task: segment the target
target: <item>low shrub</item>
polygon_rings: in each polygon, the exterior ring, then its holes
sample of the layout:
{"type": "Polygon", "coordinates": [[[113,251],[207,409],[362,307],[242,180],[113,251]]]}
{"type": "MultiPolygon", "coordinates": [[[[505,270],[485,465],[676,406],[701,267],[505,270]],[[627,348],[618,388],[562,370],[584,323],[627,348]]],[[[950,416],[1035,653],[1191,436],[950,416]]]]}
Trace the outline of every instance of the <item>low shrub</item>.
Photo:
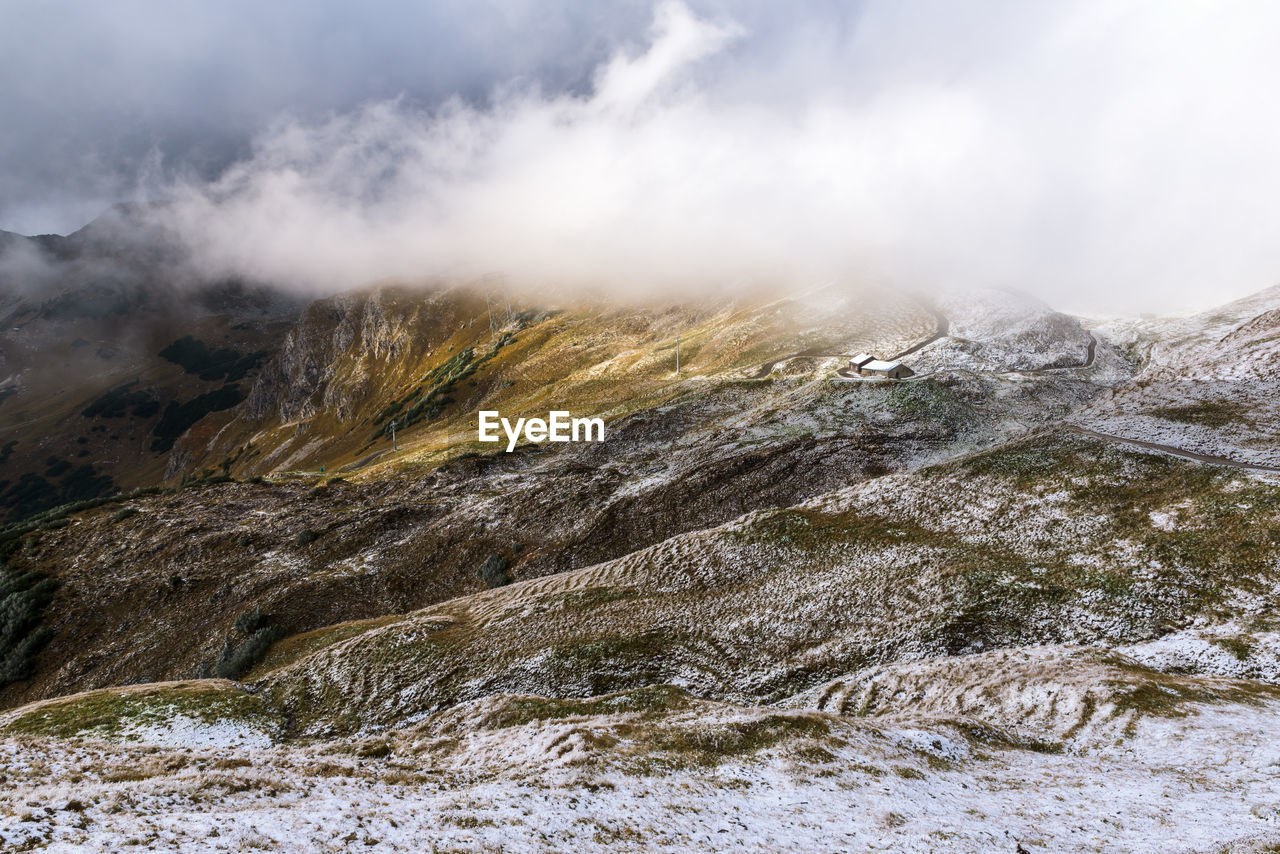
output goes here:
{"type": "Polygon", "coordinates": [[[496,554],[492,554],[484,562],[478,570],[479,575],[489,589],[507,585],[511,582],[506,571],[509,566],[509,561],[503,556],[496,554]]]}
{"type": "Polygon", "coordinates": [[[197,375],[201,380],[210,381],[224,379],[230,383],[244,378],[247,374],[258,368],[267,355],[264,350],[243,355],[234,350],[226,348],[215,349],[187,334],[159,352],[159,356],[182,367],[185,373],[197,375]]]}
{"type": "Polygon", "coordinates": [[[5,572],[0,580],[0,687],[27,678],[31,675],[35,656],[53,634],[50,630],[40,625],[41,616],[57,585],[53,579],[37,572],[5,572]]]}
{"type": "Polygon", "coordinates": [[[213,675],[219,678],[230,679],[238,679],[246,673],[263,658],[271,645],[285,636],[284,630],[277,626],[270,626],[257,629],[249,638],[239,645],[235,645],[229,636],[226,640],[223,652],[213,669],[213,675]]]}
{"type": "Polygon", "coordinates": [[[264,616],[260,608],[255,608],[251,610],[243,613],[237,617],[233,624],[233,628],[237,631],[243,634],[251,634],[263,627],[266,621],[264,616]]]}
{"type": "Polygon", "coordinates": [[[171,449],[179,436],[209,413],[230,408],[239,403],[247,395],[235,384],[229,384],[182,403],[171,401],[167,404],[159,421],[153,429],[154,439],[150,446],[152,451],[163,452],[171,449]]]}
{"type": "Polygon", "coordinates": [[[138,383],[134,381],[109,390],[91,403],[80,414],[87,418],[122,418],[130,414],[137,418],[148,419],[159,413],[160,405],[153,392],[148,389],[133,389],[138,383]]]}

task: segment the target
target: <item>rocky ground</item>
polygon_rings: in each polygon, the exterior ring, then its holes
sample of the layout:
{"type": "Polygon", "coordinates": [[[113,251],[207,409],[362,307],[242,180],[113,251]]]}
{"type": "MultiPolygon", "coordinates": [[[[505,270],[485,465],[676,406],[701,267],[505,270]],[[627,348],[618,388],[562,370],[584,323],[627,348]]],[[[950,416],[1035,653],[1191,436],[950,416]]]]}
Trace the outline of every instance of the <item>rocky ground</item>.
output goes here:
{"type": "Polygon", "coordinates": [[[739,706],[698,699],[665,685],[578,701],[505,694],[454,707],[382,737],[269,747],[270,721],[199,719],[218,705],[204,698],[194,712],[172,696],[152,707],[162,725],[99,729],[91,740],[12,735],[0,748],[9,784],[0,795],[0,838],[13,850],[345,851],[683,851],[692,850],[1007,851],[1268,851],[1280,840],[1280,791],[1275,787],[1277,694],[1230,681],[1164,677],[1088,650],[1031,648],[1007,661],[942,659],[924,684],[973,680],[969,702],[935,696],[917,706],[824,712],[739,706]],[[1023,726],[1003,727],[964,713],[975,708],[987,719],[1020,708],[1023,726]],[[1133,703],[1130,691],[1171,696],[1165,704],[1133,703]],[[994,678],[1006,689],[982,701],[994,678]]]}
{"type": "Polygon", "coordinates": [[[4,687],[0,836],[14,849],[351,850],[561,850],[1264,851],[1280,844],[1280,757],[1271,745],[1280,709],[1280,495],[1275,474],[1234,464],[1267,462],[1276,452],[1269,372],[1275,293],[1178,321],[1084,323],[1026,299],[991,293],[929,305],[836,298],[829,291],[752,305],[504,312],[505,329],[476,328],[474,294],[383,291],[318,303],[307,310],[223,426],[178,440],[170,465],[228,473],[43,521],[9,536],[9,570],[57,580],[38,624],[53,632],[30,677],[4,687]],[[555,397],[610,422],[606,443],[496,451],[470,439],[467,414],[485,406],[541,413],[555,397]],[[858,350],[905,357],[919,374],[906,382],[841,382],[834,370],[858,350]],[[398,450],[376,431],[386,418],[447,397],[437,413],[409,423],[398,450]],[[221,655],[260,637],[261,650],[232,680],[212,678],[221,655]],[[1154,437],[1151,443],[1218,457],[1218,466],[1118,440],[1154,437]],[[669,364],[677,331],[685,348],[681,375],[669,364]]]}

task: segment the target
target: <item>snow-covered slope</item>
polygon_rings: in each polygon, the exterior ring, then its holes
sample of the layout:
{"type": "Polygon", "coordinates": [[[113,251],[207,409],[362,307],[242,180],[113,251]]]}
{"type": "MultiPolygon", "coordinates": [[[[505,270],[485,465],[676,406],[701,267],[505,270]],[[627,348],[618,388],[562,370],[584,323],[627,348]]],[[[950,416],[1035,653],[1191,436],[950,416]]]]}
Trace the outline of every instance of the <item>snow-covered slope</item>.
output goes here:
{"type": "Polygon", "coordinates": [[[1091,361],[1091,337],[1075,318],[1055,311],[1042,302],[1028,295],[1003,291],[972,291],[948,296],[939,301],[937,309],[947,321],[947,336],[915,358],[922,366],[928,368],[960,367],[985,372],[1026,372],[1081,366],[1091,361]]]}
{"type": "Polygon", "coordinates": [[[1114,331],[1128,342],[1131,352],[1146,359],[1145,366],[1136,377],[1083,408],[1074,420],[1083,426],[1104,433],[1158,443],[1208,455],[1263,465],[1280,465],[1280,317],[1280,286],[1216,310],[1187,318],[1122,325],[1114,331]]]}
{"type": "MultiPolygon", "coordinates": [[[[674,688],[657,688],[577,702],[518,695],[496,696],[434,715],[415,727],[373,739],[270,748],[146,747],[34,738],[0,742],[0,760],[10,784],[0,789],[0,845],[54,851],[177,850],[196,852],[262,850],[687,852],[692,851],[948,851],[1175,852],[1265,851],[1280,841],[1280,791],[1275,784],[1280,752],[1274,738],[1280,707],[1274,696],[1239,699],[1240,685],[1145,677],[1126,669],[1121,690],[1107,695],[1107,666],[1095,663],[1092,683],[1078,653],[1049,650],[1036,671],[1014,670],[1025,704],[1050,719],[1057,687],[1079,681],[1074,697],[1100,698],[1093,732],[1113,734],[1086,750],[1027,740],[980,719],[959,717],[949,702],[862,717],[720,704],[696,700],[674,688]]],[[[939,667],[933,678],[954,680],[939,667]]]]}

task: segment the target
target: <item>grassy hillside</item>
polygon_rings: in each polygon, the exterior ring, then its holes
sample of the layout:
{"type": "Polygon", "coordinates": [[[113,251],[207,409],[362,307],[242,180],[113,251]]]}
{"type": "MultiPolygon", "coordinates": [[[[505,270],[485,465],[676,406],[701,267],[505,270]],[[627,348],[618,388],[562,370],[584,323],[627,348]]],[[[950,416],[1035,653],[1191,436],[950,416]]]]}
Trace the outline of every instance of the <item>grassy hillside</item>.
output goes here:
{"type": "Polygon", "coordinates": [[[629,308],[601,305],[517,306],[492,313],[481,290],[459,289],[427,292],[388,288],[315,303],[297,324],[255,388],[239,419],[206,441],[196,437],[183,445],[192,454],[188,469],[228,467],[232,473],[248,475],[297,470],[352,470],[357,477],[379,477],[387,467],[438,463],[463,453],[493,450],[476,443],[477,411],[490,408],[514,415],[543,415],[552,408],[613,420],[754,375],[763,362],[805,349],[833,354],[871,348],[893,353],[932,332],[933,317],[914,301],[883,293],[860,299],[838,288],[817,293],[808,299],[629,308]],[[388,423],[397,420],[400,452],[393,452],[388,423]],[[682,374],[675,374],[675,336],[681,336],[682,374]]]}
{"type": "Polygon", "coordinates": [[[255,439],[203,473],[252,481],[274,469],[262,482],[193,482],[188,490],[112,504],[18,536],[8,559],[14,569],[47,574],[60,583],[46,621],[53,634],[32,680],[4,690],[10,703],[139,680],[180,679],[214,671],[236,618],[257,607],[287,634],[410,611],[485,588],[480,568],[489,560],[504,560],[506,580],[537,578],[614,559],[679,534],[721,524],[753,509],[782,507],[879,475],[912,467],[1009,437],[1106,388],[1091,371],[1010,377],[947,371],[904,384],[838,383],[835,356],[793,356],[802,344],[806,353],[869,349],[888,353],[933,330],[934,317],[908,305],[872,307],[822,291],[810,299],[703,310],[561,311],[496,334],[507,342],[470,374],[460,375],[477,330],[448,313],[484,305],[474,294],[382,292],[353,298],[344,311],[319,303],[309,309],[239,407],[205,418],[179,441],[170,459],[190,454],[204,435],[215,445],[240,430],[258,430],[255,439]],[[604,443],[527,446],[512,454],[473,442],[474,408],[492,405],[511,415],[544,414],[552,405],[609,418],[604,443]],[[289,469],[298,447],[368,461],[356,470],[289,469]],[[389,453],[389,435],[368,443],[389,419],[416,411],[422,416],[399,433],[401,451],[389,453]],[[678,321],[704,330],[703,338],[682,326],[683,371],[675,375],[672,327],[678,321]],[[411,370],[425,380],[401,391],[394,378],[411,370]],[[262,427],[287,415],[293,426],[262,427]],[[308,335],[321,343],[318,351],[302,346],[308,335]],[[337,381],[349,369],[365,379],[337,381]],[[368,367],[380,358],[397,371],[368,367]],[[755,361],[767,352],[768,374],[755,361]]]}
{"type": "Polygon", "coordinates": [[[582,850],[674,850],[711,840],[757,851],[785,844],[982,848],[1004,832],[1035,849],[1159,851],[1170,810],[1189,817],[1182,838],[1203,851],[1226,839],[1275,840],[1268,828],[1280,670],[1265,670],[1280,648],[1273,612],[1280,489],[1265,479],[1050,430],[1003,447],[855,485],[785,509],[759,511],[711,529],[680,535],[613,561],[458,598],[411,614],[340,624],[288,637],[275,645],[242,685],[214,680],[116,688],[38,703],[0,715],[15,783],[64,809],[34,814],[14,797],[0,797],[4,840],[202,845],[212,825],[233,845],[269,848],[281,834],[313,843],[411,847],[445,827],[460,845],[542,845],[549,826],[582,850]],[[1171,673],[1148,664],[1160,642],[1211,628],[1225,656],[1171,673]],[[1263,666],[1259,679],[1226,678],[1215,671],[1222,660],[1263,666]],[[161,803],[185,820],[152,827],[131,818],[161,803]],[[358,816],[318,805],[356,804],[358,816]]]}
{"type": "MultiPolygon", "coordinates": [[[[65,316],[56,310],[56,299],[39,300],[29,297],[7,307],[0,338],[0,366],[9,373],[0,386],[0,517],[15,520],[58,505],[163,482],[169,475],[170,451],[176,439],[211,413],[225,413],[245,398],[255,377],[290,324],[287,307],[262,308],[248,299],[232,298],[229,305],[205,305],[197,294],[182,298],[166,284],[158,284],[122,305],[65,316]]],[[[236,297],[234,286],[222,289],[236,297]]]]}
{"type": "Polygon", "coordinates": [[[1039,644],[1124,644],[1156,638],[1195,623],[1238,623],[1243,634],[1270,630],[1267,593],[1276,582],[1280,491],[1243,475],[1057,432],[910,474],[884,477],[792,508],[754,513],[727,525],[676,537],[622,558],[578,571],[453,600],[351,637],[345,630],[331,646],[315,651],[261,678],[263,686],[282,703],[305,733],[385,727],[427,711],[507,689],[554,696],[587,696],[669,682],[708,697],[749,702],[776,702],[843,673],[889,662],[1039,644]]]}
{"type": "MultiPolygon", "coordinates": [[[[270,848],[285,836],[318,847],[419,848],[444,826],[458,845],[547,847],[551,838],[584,851],[744,848],[1161,850],[1172,815],[1186,844],[1207,851],[1224,839],[1274,845],[1274,731],[1280,704],[1280,626],[1274,617],[1280,550],[1280,489],[1272,476],[1085,435],[1061,420],[1084,407],[1123,406],[1132,363],[1068,317],[1019,304],[1006,330],[959,315],[940,338],[934,314],[900,306],[882,318],[862,306],[791,302],[662,309],[513,309],[511,324],[491,332],[476,293],[379,291],[312,305],[236,407],[201,419],[173,446],[178,468],[223,475],[39,519],[3,534],[9,573],[41,597],[22,629],[47,639],[30,677],[4,688],[0,748],[20,795],[0,796],[0,840],[11,846],[134,844],[270,848]],[[511,454],[474,444],[468,417],[487,406],[522,416],[562,407],[609,419],[606,443],[524,447],[511,454]],[[904,383],[843,382],[833,374],[842,351],[916,346],[920,375],[904,383]],[[136,819],[161,805],[184,820],[163,826],[136,819]],[[403,418],[396,453],[383,426],[403,418]],[[672,372],[676,330],[686,371],[672,372]],[[30,799],[64,808],[34,813],[30,799]]],[[[1209,431],[1254,415],[1197,401],[1158,417],[1209,431]]],[[[103,408],[138,406],[126,392],[103,408]]],[[[211,352],[185,343],[177,357],[211,352]]]]}

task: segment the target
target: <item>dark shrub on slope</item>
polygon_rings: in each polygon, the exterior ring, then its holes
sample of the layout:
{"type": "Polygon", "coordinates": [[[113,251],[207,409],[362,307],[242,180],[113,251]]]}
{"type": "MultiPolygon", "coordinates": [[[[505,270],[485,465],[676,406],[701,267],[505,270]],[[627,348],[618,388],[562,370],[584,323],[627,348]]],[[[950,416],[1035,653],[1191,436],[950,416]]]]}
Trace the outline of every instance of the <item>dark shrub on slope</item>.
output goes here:
{"type": "Polygon", "coordinates": [[[511,582],[506,573],[509,564],[508,560],[500,555],[494,554],[489,556],[481,566],[478,573],[488,588],[493,588],[503,586],[511,582]]]}
{"type": "Polygon", "coordinates": [[[56,586],[56,582],[40,573],[5,571],[0,579],[0,687],[27,678],[32,673],[34,656],[47,642],[53,632],[39,624],[42,613],[56,586]]]}
{"type": "Polygon", "coordinates": [[[251,371],[257,368],[267,355],[265,350],[241,356],[237,351],[226,348],[214,349],[187,334],[159,352],[159,356],[182,367],[185,373],[198,375],[201,380],[211,381],[223,379],[231,383],[242,379],[251,371]]]}
{"type": "Polygon", "coordinates": [[[209,413],[230,408],[240,402],[245,396],[237,385],[226,385],[216,390],[200,395],[184,403],[169,401],[161,418],[152,431],[156,437],[151,444],[151,451],[167,451],[184,432],[209,413]]]}

